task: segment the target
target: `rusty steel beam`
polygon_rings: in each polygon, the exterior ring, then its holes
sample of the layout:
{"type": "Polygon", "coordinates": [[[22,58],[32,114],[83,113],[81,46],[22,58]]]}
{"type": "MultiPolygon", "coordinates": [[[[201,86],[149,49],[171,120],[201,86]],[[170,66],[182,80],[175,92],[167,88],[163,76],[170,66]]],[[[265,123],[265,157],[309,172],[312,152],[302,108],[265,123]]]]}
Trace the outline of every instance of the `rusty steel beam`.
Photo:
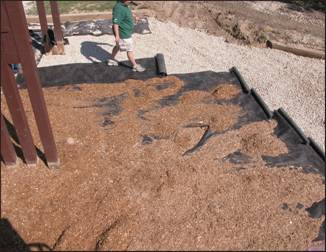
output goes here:
{"type": "Polygon", "coordinates": [[[9,135],[2,113],[1,114],[1,153],[4,163],[8,166],[12,166],[16,164],[17,158],[16,153],[14,149],[13,145],[10,139],[9,135]]]}
{"type": "Polygon", "coordinates": [[[8,18],[4,5],[1,4],[1,53],[2,55],[6,55],[6,57],[10,63],[18,63],[19,59],[15,49],[15,44],[12,42],[13,40],[12,34],[10,32],[10,27],[8,18]]]}
{"type": "Polygon", "coordinates": [[[61,26],[60,15],[57,1],[50,1],[51,10],[53,23],[54,25],[54,29],[56,44],[58,51],[57,53],[60,54],[64,54],[64,45],[63,34],[61,26]]]}
{"type": "Polygon", "coordinates": [[[36,164],[37,160],[36,150],[33,141],[21,99],[17,88],[17,84],[14,78],[13,73],[9,64],[1,64],[1,84],[7,103],[13,122],[15,126],[19,141],[21,146],[25,161],[29,165],[36,164]]]}
{"type": "Polygon", "coordinates": [[[23,69],[24,78],[25,78],[30,99],[43,147],[47,162],[50,167],[56,167],[59,163],[56,147],[45,102],[36,64],[31,44],[31,39],[28,33],[27,27],[27,23],[22,3],[17,1],[2,1],[6,4],[7,11],[11,25],[11,29],[13,33],[16,42],[18,53],[23,69]]]}
{"type": "Polygon", "coordinates": [[[44,49],[46,53],[50,51],[50,48],[48,32],[48,25],[46,16],[46,12],[44,2],[43,0],[41,1],[36,1],[39,18],[39,20],[41,28],[43,40],[43,43],[44,49]]]}

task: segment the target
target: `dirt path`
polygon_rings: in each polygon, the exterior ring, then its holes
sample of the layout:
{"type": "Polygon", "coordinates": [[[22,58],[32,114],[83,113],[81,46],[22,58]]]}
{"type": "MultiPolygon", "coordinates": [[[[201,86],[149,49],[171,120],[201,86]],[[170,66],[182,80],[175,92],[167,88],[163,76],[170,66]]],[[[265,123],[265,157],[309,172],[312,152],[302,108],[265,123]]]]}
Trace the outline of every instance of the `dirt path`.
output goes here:
{"type": "Polygon", "coordinates": [[[324,50],[325,30],[324,32],[325,17],[323,13],[316,11],[299,11],[291,9],[288,4],[275,1],[274,2],[236,1],[206,1],[200,2],[188,1],[184,2],[176,1],[172,2],[140,1],[140,5],[136,8],[144,10],[146,9],[151,11],[151,15],[162,21],[171,21],[181,26],[205,31],[211,34],[224,37],[226,41],[234,43],[251,45],[260,47],[264,46],[267,39],[273,40],[297,47],[302,47],[320,50],[324,50]]]}

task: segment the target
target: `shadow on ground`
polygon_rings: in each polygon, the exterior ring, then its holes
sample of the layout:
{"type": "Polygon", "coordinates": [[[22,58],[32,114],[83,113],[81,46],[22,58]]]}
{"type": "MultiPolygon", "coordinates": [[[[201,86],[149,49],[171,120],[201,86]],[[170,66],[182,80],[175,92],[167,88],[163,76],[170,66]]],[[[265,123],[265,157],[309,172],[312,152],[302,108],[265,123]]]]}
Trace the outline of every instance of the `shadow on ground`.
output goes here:
{"type": "Polygon", "coordinates": [[[49,246],[43,243],[33,243],[27,244],[14,228],[11,224],[9,220],[5,218],[1,218],[0,221],[0,251],[16,252],[39,251],[53,251],[49,246]]]}
{"type": "MultiPolygon", "coordinates": [[[[9,134],[12,140],[13,140],[12,143],[14,147],[17,157],[19,158],[26,164],[21,146],[19,140],[16,130],[13,124],[4,116],[3,116],[9,134]]],[[[48,166],[45,155],[39,148],[35,146],[36,151],[37,155],[44,163],[47,167],[49,167],[48,166]]],[[[3,162],[2,155],[1,157],[1,161],[3,162]]]]}
{"type": "Polygon", "coordinates": [[[105,63],[111,55],[108,51],[105,50],[101,47],[98,45],[108,45],[112,46],[111,44],[105,43],[100,43],[88,41],[85,41],[81,43],[81,47],[80,51],[82,55],[90,61],[94,63],[98,63],[98,61],[105,63]],[[96,61],[94,60],[95,58],[96,60],[96,61]]]}
{"type": "MultiPolygon", "coordinates": [[[[143,58],[136,61],[147,69],[143,72],[133,72],[132,68],[129,61],[120,62],[120,66],[108,66],[105,62],[97,63],[80,63],[42,67],[38,68],[40,79],[43,87],[60,86],[72,84],[91,83],[111,83],[120,82],[129,79],[143,80],[148,78],[157,77],[157,73],[156,62],[154,58],[143,58]]],[[[83,46],[82,52],[85,57],[93,57],[101,60],[106,59],[110,54],[107,52],[99,49],[92,53],[92,48],[97,48],[98,45],[92,43],[88,43],[83,46]]]]}

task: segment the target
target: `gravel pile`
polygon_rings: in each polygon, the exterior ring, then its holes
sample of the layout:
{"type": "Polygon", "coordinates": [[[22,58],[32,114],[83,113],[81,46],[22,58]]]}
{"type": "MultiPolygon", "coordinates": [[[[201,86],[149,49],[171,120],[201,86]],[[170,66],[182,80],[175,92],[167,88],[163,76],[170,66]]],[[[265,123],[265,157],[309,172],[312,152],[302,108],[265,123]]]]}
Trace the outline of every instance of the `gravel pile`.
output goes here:
{"type": "MultiPolygon", "coordinates": [[[[306,135],[311,137],[325,150],[325,61],[297,56],[289,53],[270,49],[252,48],[226,43],[222,37],[218,37],[187,28],[181,28],[170,22],[165,23],[149,18],[151,34],[142,35],[138,33],[134,35],[136,58],[153,57],[157,52],[164,53],[168,74],[204,71],[226,71],[233,66],[237,67],[249,85],[257,90],[271,109],[284,108],[288,113],[303,130],[306,135]]],[[[103,49],[110,53],[115,42],[113,36],[105,35],[97,37],[89,35],[69,37],[70,44],[65,47],[66,55],[62,56],[51,55],[42,57],[38,67],[63,64],[90,62],[81,52],[81,43],[85,41],[94,42],[94,47],[89,49],[94,61],[103,60],[108,56],[103,49]]],[[[118,56],[118,60],[125,60],[127,56],[123,53],[118,56]]]]}

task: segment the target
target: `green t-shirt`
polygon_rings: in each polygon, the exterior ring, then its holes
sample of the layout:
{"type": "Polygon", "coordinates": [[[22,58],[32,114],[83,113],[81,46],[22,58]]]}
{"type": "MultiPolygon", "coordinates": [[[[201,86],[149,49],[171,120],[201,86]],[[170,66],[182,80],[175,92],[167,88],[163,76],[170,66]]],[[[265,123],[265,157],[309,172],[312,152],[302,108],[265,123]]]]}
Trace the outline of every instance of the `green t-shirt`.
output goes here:
{"type": "Polygon", "coordinates": [[[113,18],[112,20],[113,24],[118,24],[119,26],[119,30],[120,38],[123,39],[131,38],[133,30],[133,19],[132,14],[130,8],[126,5],[119,1],[115,4],[115,5],[113,9],[113,18]]]}

